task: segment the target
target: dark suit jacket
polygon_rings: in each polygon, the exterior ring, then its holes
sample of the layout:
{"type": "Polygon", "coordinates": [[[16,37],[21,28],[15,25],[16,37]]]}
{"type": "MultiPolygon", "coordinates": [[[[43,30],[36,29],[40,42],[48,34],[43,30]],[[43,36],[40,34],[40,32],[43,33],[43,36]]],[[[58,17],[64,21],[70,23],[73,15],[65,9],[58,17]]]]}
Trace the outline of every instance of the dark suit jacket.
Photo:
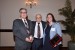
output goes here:
{"type": "MultiPolygon", "coordinates": [[[[36,25],[36,21],[32,21],[33,25],[33,34],[34,36],[35,25],[36,25]]],[[[45,27],[46,22],[42,21],[41,21],[43,28],[43,32],[45,27]]]]}
{"type": "Polygon", "coordinates": [[[29,29],[31,33],[30,34],[28,34],[26,30],[26,28],[22,20],[23,19],[16,19],[15,21],[14,19],[13,26],[13,33],[15,37],[15,46],[17,46],[18,48],[18,46],[22,48],[30,47],[31,43],[30,43],[26,41],[25,42],[25,38],[31,36],[29,35],[32,34],[32,22],[29,20],[27,20],[29,27],[29,29]]]}

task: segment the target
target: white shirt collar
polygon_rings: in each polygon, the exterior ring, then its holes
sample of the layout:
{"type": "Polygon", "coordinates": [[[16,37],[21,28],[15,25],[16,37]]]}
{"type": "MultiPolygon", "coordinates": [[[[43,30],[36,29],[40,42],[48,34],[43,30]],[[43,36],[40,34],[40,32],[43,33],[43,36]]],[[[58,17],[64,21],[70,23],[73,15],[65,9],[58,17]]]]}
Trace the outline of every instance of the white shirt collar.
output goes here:
{"type": "MultiPolygon", "coordinates": [[[[37,23],[36,21],[36,25],[38,25],[38,21],[37,23]]],[[[42,24],[41,21],[39,24],[42,24]]]]}
{"type": "MultiPolygon", "coordinates": [[[[24,23],[26,19],[20,18],[18,19],[22,19],[22,20],[24,23]]],[[[26,22],[27,22],[27,21],[26,20],[26,22]]]]}

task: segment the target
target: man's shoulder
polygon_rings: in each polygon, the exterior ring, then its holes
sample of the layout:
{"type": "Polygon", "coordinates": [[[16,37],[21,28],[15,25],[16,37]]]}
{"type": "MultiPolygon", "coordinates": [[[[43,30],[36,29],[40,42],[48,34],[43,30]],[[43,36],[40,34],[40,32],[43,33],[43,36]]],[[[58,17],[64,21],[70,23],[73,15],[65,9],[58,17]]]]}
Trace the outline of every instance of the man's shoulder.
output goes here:
{"type": "Polygon", "coordinates": [[[36,21],[32,21],[32,23],[36,23],[36,21]]]}
{"type": "Polygon", "coordinates": [[[12,22],[17,22],[21,21],[21,19],[16,19],[12,22]]]}
{"type": "Polygon", "coordinates": [[[16,19],[13,21],[18,21],[22,19],[16,19]]]}
{"type": "Polygon", "coordinates": [[[40,21],[44,24],[46,24],[46,22],[44,21],[40,21]]]}
{"type": "Polygon", "coordinates": [[[27,19],[28,22],[31,22],[31,20],[27,19]]]}

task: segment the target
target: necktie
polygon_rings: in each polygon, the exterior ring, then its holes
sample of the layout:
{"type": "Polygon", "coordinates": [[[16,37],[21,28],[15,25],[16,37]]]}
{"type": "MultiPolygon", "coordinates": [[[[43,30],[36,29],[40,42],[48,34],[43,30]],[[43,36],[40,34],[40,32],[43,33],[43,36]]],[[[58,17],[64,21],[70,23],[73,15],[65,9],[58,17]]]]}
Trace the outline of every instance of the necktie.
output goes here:
{"type": "Polygon", "coordinates": [[[28,25],[29,24],[25,21],[27,20],[24,20],[25,27],[28,28],[29,28],[28,25]]]}
{"type": "Polygon", "coordinates": [[[40,25],[39,24],[41,23],[38,23],[38,25],[37,29],[38,27],[37,31],[38,29],[37,33],[37,37],[40,38],[40,25]]]}
{"type": "Polygon", "coordinates": [[[27,33],[30,34],[28,23],[27,23],[25,19],[24,22],[26,29],[27,33]]]}

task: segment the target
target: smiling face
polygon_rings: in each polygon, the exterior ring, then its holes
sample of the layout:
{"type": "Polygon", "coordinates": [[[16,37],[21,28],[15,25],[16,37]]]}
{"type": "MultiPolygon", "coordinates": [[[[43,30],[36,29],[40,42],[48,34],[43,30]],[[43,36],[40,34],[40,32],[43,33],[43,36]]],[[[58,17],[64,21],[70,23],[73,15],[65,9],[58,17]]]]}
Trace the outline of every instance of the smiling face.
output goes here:
{"type": "Polygon", "coordinates": [[[41,22],[42,18],[43,17],[39,14],[36,15],[36,20],[38,23],[41,22]]]}
{"type": "Polygon", "coordinates": [[[53,20],[51,15],[48,15],[46,19],[49,23],[54,21],[51,20],[53,20]]]}
{"type": "Polygon", "coordinates": [[[52,13],[48,13],[46,19],[47,22],[49,23],[56,22],[56,21],[53,14],[52,13]]]}
{"type": "Polygon", "coordinates": [[[23,9],[21,10],[20,11],[20,17],[24,19],[26,19],[27,15],[27,10],[23,9]]]}

